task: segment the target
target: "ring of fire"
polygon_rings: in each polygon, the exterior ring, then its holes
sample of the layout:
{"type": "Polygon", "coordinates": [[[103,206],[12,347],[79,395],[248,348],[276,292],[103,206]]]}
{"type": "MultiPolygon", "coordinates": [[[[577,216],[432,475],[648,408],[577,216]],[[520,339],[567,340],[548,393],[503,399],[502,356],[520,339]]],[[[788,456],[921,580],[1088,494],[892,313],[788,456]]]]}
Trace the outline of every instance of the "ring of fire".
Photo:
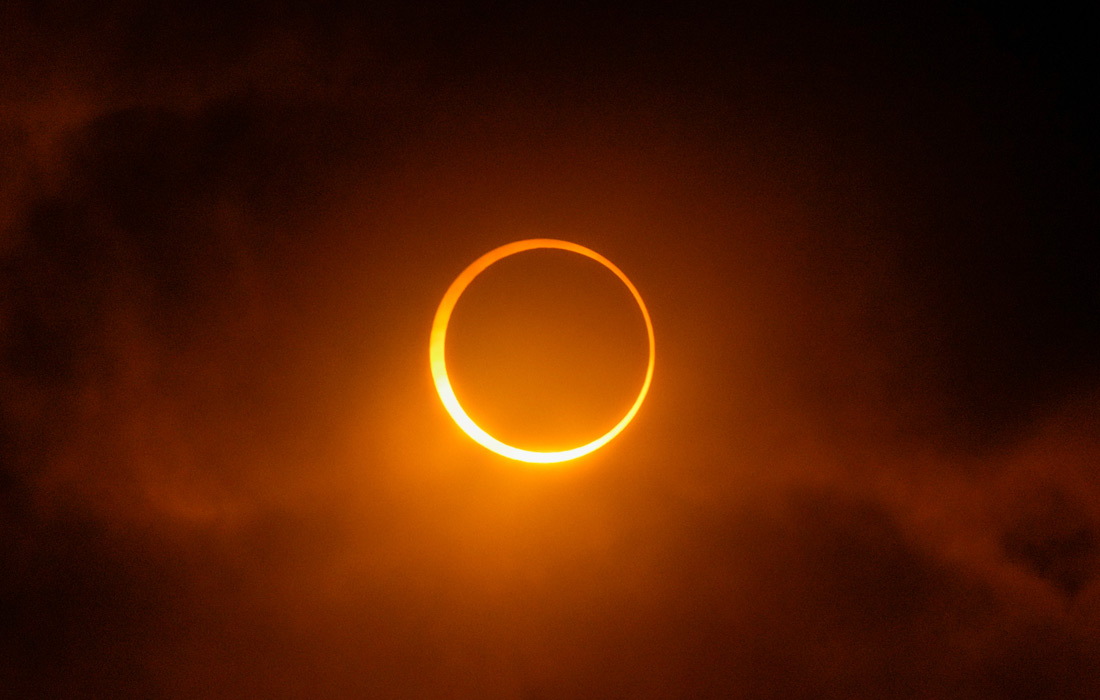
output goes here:
{"type": "Polygon", "coordinates": [[[531,463],[557,463],[577,458],[595,451],[617,436],[636,415],[650,387],[655,363],[655,343],[653,327],[648,311],[638,290],[620,269],[599,253],[575,243],[553,239],[527,239],[500,246],[477,259],[458,276],[447,290],[436,312],[430,334],[430,366],[436,389],[445,408],[461,429],[475,441],[491,451],[508,458],[531,463]],[[642,387],[631,407],[619,422],[605,434],[586,444],[566,450],[547,452],[526,450],[506,444],[490,435],[472,420],[459,403],[449,380],[445,359],[445,348],[447,328],[457,301],[468,286],[478,275],[495,262],[514,254],[535,249],[559,249],[580,254],[598,262],[617,276],[626,286],[636,301],[646,325],[648,340],[648,363],[642,387]]]}

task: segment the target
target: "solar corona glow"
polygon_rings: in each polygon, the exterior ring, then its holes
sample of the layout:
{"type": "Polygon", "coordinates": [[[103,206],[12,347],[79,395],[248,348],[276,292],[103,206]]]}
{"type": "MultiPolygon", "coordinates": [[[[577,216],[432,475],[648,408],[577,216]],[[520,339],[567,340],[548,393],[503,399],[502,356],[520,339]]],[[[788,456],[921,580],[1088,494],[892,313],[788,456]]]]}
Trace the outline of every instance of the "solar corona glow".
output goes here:
{"type": "Polygon", "coordinates": [[[552,239],[528,239],[506,244],[490,251],[473,262],[454,280],[444,295],[435,314],[430,336],[430,365],[435,387],[444,406],[452,418],[465,433],[482,446],[504,457],[525,462],[546,464],[568,461],[593,452],[608,443],[628,425],[641,407],[651,383],[655,361],[655,344],[653,327],[646,307],[638,290],[622,271],[605,257],[590,249],[568,241],[552,239]],[[536,249],[557,249],[580,254],[599,263],[617,276],[630,291],[640,310],[646,326],[648,341],[648,360],[645,376],[641,388],[629,410],[608,432],[586,444],[560,451],[532,451],[506,444],[489,434],[474,422],[459,403],[448,376],[445,355],[447,329],[456,303],[471,282],[488,267],[502,259],[515,254],[536,249]]]}

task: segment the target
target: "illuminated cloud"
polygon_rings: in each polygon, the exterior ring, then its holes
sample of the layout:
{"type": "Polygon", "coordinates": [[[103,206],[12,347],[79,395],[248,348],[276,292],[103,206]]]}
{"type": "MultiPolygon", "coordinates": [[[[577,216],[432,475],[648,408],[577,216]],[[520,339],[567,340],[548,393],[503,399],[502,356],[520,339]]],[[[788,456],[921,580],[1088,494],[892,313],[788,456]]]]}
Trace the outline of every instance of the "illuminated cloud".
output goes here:
{"type": "Polygon", "coordinates": [[[1100,515],[1095,173],[1082,29],[1046,18],[917,8],[898,18],[805,11],[620,16],[594,9],[299,10],[272,4],[146,8],[117,2],[88,11],[7,3],[0,15],[0,538],[0,686],[19,697],[730,697],[1095,698],[1100,687],[1100,515]],[[644,408],[621,437],[567,471],[518,470],[466,441],[437,402],[425,358],[433,312],[458,268],[498,244],[527,237],[575,237],[616,261],[644,293],[660,343],[661,363],[644,408]]]}

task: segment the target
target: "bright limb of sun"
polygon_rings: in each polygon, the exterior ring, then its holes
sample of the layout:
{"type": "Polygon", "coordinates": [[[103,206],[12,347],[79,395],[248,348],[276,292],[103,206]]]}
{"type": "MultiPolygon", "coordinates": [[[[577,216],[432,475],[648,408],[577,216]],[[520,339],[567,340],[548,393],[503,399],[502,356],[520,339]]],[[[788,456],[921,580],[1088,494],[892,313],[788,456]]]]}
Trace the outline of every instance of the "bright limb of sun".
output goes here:
{"type": "Polygon", "coordinates": [[[655,361],[655,343],[653,327],[648,311],[638,290],[620,269],[603,256],[588,248],[571,242],[554,239],[527,239],[500,246],[477,259],[464,270],[448,288],[436,312],[430,335],[430,366],[436,389],[445,408],[461,429],[482,446],[504,457],[531,463],[557,463],[577,458],[595,451],[616,437],[635,416],[644,400],[651,383],[655,361]],[[556,249],[574,252],[596,261],[616,275],[628,289],[636,301],[646,325],[649,352],[646,373],[641,389],[631,407],[618,423],[607,432],[593,441],[567,450],[544,452],[521,449],[504,443],[490,435],[473,421],[461,406],[450,383],[445,360],[446,333],[452,313],[458,300],[467,287],[478,275],[495,262],[514,254],[535,249],[556,249]]]}

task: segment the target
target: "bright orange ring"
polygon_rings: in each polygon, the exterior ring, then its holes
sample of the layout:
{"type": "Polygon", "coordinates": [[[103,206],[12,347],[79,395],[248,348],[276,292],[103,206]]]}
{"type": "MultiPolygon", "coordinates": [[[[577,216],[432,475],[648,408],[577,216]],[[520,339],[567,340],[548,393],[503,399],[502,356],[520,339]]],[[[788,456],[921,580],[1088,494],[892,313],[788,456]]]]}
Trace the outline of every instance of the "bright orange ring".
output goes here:
{"type": "Polygon", "coordinates": [[[497,454],[516,460],[534,463],[554,463],[574,459],[593,452],[607,443],[622,431],[638,412],[651,384],[655,361],[655,344],[653,326],[646,307],[637,289],[620,269],[603,256],[585,247],[566,241],[551,239],[528,239],[507,244],[490,251],[473,262],[455,279],[446,292],[435,314],[430,337],[430,366],[436,389],[447,411],[462,430],[478,443],[497,454]],[[460,405],[450,383],[445,362],[445,345],[447,328],[456,303],[469,284],[482,272],[495,262],[514,254],[535,249],[558,249],[578,253],[598,262],[615,274],[627,287],[638,304],[646,324],[649,347],[648,364],[642,388],[630,409],[614,427],[602,436],[584,445],[563,451],[545,452],[525,450],[503,443],[487,433],[472,420],[460,405]]]}

